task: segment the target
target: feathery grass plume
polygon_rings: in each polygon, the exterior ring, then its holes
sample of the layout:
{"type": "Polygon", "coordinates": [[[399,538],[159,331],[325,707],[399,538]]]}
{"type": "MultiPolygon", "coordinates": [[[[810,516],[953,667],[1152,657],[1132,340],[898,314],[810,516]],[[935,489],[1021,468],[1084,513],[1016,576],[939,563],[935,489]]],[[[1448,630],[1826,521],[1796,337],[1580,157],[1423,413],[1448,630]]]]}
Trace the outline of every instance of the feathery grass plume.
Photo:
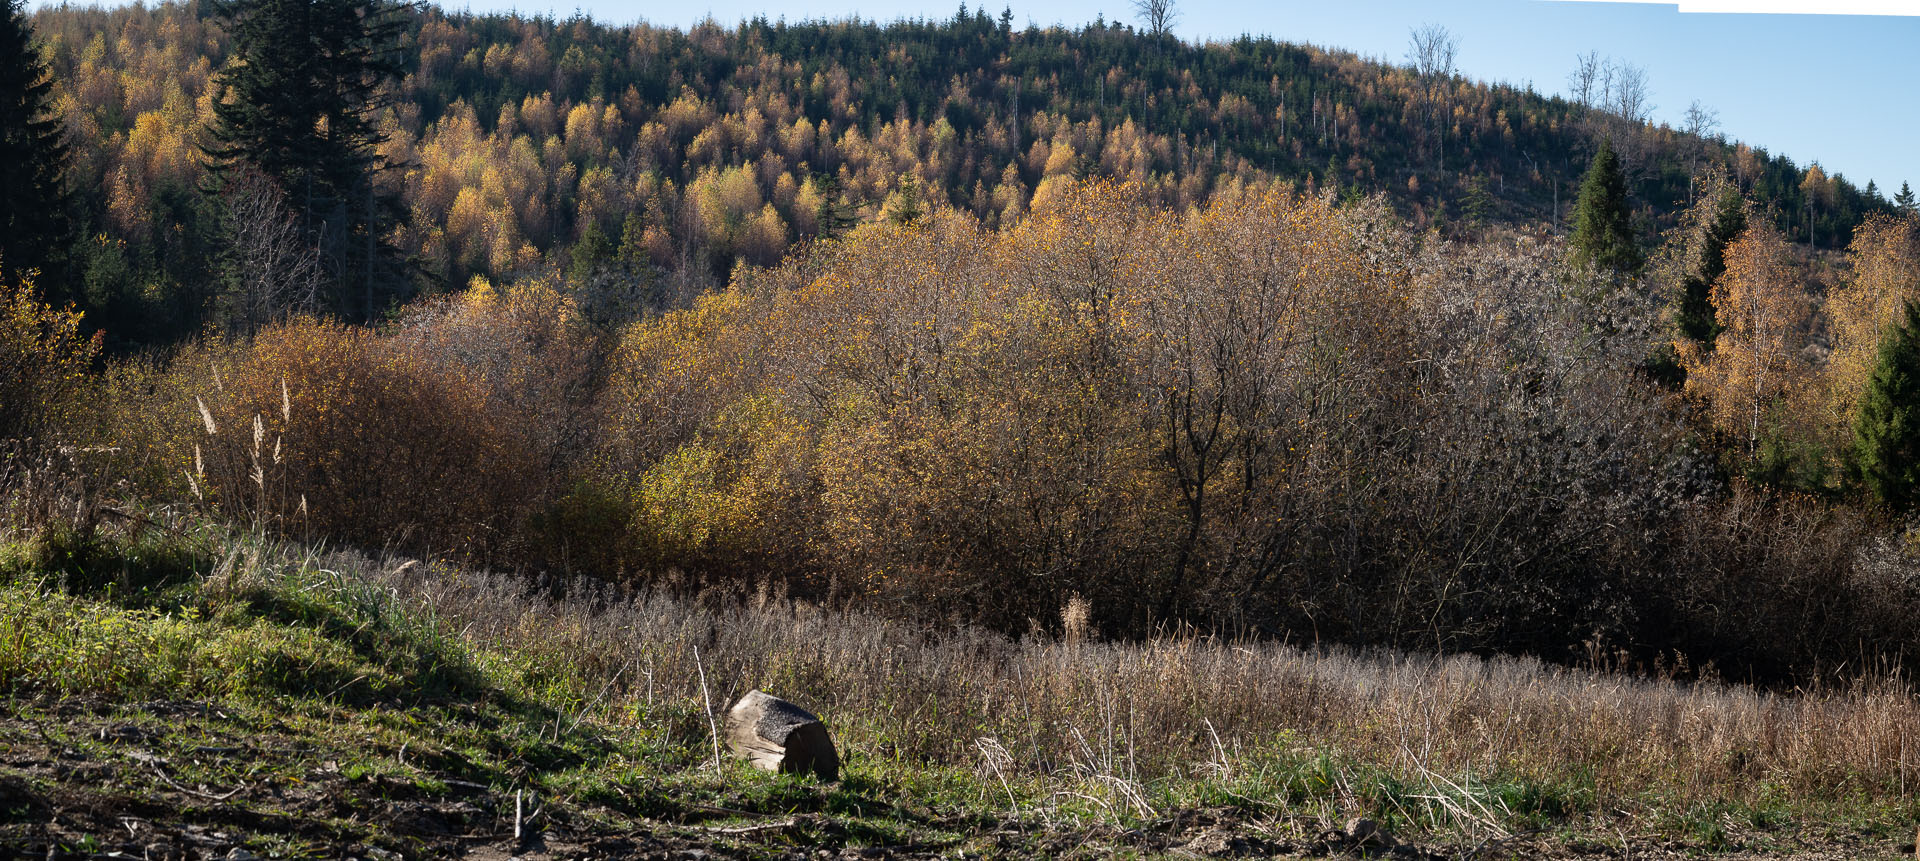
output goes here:
{"type": "Polygon", "coordinates": [[[195,396],[195,402],[204,425],[206,432],[210,437],[218,434],[218,428],[214,418],[202,398],[195,396]]]}
{"type": "Polygon", "coordinates": [[[1067,643],[1076,644],[1086,641],[1090,632],[1091,605],[1083,596],[1076,592],[1070,595],[1061,610],[1063,637],[1067,643]]]}

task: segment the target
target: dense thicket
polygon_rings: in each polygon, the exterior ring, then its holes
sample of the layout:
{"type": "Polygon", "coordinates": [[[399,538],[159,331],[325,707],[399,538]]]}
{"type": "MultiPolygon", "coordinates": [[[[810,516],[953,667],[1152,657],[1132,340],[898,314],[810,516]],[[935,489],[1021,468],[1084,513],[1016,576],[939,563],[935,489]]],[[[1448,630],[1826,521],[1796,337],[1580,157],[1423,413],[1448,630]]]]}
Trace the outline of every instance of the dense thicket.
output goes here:
{"type": "MultiPolygon", "coordinates": [[[[1426,74],[1303,45],[1251,38],[1199,46],[1143,36],[1118,23],[1021,31],[981,10],[943,21],[704,24],[691,30],[454,13],[426,7],[410,21],[417,59],[376,124],[380,159],[410,167],[382,178],[376,189],[397,196],[407,213],[390,242],[419,259],[430,283],[458,287],[476,274],[500,277],[553,261],[591,276],[608,295],[604,308],[663,307],[721,280],[737,262],[774,264],[791,245],[877,215],[909,176],[925,196],[969,211],[989,227],[1015,220],[1061,180],[1099,175],[1138,183],[1154,202],[1180,207],[1203,202],[1224,179],[1384,193],[1417,225],[1533,222],[1563,228],[1598,138],[1614,140],[1638,234],[1668,224],[1690,199],[1692,176],[1708,165],[1722,165],[1738,188],[1775,212],[1788,241],[1837,249],[1863,214],[1888,206],[1843,180],[1746,146],[1696,136],[1520,88],[1426,74]],[[584,267],[570,253],[585,242],[584,267]]],[[[231,58],[231,37],[187,4],[146,7],[47,7],[33,17],[50,44],[92,223],[81,251],[90,320],[122,342],[165,340],[196,330],[215,307],[221,206],[200,193],[204,168],[193,144],[213,122],[218,98],[210,80],[231,58]]]]}
{"type": "MultiPolygon", "coordinates": [[[[1017,223],[990,230],[971,214],[939,206],[908,222],[874,221],[768,270],[742,268],[729,288],[612,330],[591,318],[591,296],[552,272],[412,305],[378,331],[294,318],[247,338],[200,340],[164,363],[126,362],[71,396],[98,406],[63,421],[65,435],[98,442],[98,469],[145,495],[274,529],[549,571],[727,589],[769,584],[803,595],[1021,631],[1054,625],[1071,602],[1105,635],[1136,635],[1181,622],[1311,641],[1524,652],[1565,659],[1600,647],[1774,679],[1919,645],[1914,546],[1872,511],[1779,492],[1738,477],[1776,434],[1816,447],[1844,432],[1809,393],[1845,385],[1846,376],[1780,354],[1787,331],[1749,323],[1779,270],[1780,242],[1764,222],[1735,243],[1713,298],[1729,328],[1677,396],[1643,378],[1642,358],[1674,337],[1665,305],[1639,281],[1565,265],[1561,243],[1508,233],[1466,243],[1419,237],[1381,200],[1346,205],[1269,186],[1224,186],[1204,207],[1162,207],[1140,186],[1067,182],[1017,223]]],[[[1858,271],[1902,267],[1888,249],[1862,236],[1858,271]]]]}

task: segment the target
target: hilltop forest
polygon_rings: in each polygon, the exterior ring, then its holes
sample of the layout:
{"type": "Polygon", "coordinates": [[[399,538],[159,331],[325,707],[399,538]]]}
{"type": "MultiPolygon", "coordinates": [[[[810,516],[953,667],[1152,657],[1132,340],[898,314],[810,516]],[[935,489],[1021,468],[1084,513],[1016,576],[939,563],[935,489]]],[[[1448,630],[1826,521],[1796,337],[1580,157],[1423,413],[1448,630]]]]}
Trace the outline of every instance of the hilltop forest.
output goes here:
{"type": "MultiPolygon", "coordinates": [[[[688,31],[330,0],[49,8],[13,17],[43,47],[45,117],[59,120],[64,190],[44,213],[48,242],[7,242],[0,348],[0,436],[11,440],[4,481],[64,481],[125,519],[207,518],[259,531],[545,575],[743,593],[756,589],[1004,630],[1139,636],[1181,625],[1300,642],[1524,653],[1559,661],[1615,653],[1646,664],[1774,682],[1920,655],[1920,544],[1905,519],[1919,487],[1920,245],[1912,203],[1715,135],[1710,111],[1695,104],[1686,131],[1652,123],[1644,75],[1593,56],[1571,58],[1576,100],[1461,78],[1445,31],[1421,31],[1406,67],[1262,37],[1196,45],[1115,21],[1041,30],[964,4],[948,21],[705,23],[688,31]],[[286,53],[269,14],[348,9],[339,73],[286,53]],[[275,91],[294,70],[335,87],[275,91]],[[288,91],[321,95],[290,123],[288,91]]],[[[34,544],[53,568],[85,561],[100,515],[34,544]]]]}
{"type": "MultiPolygon", "coordinates": [[[[387,241],[413,268],[380,277],[376,296],[327,296],[326,308],[364,321],[405,299],[555,265],[575,270],[622,269],[619,314],[666,307],[726,281],[735,264],[776,265],[789,248],[872,218],[904,189],[971,214],[989,229],[1015,221],[1063,180],[1102,177],[1139,184],[1152,204],[1186,209],[1223,187],[1277,183],[1305,192],[1382,193],[1413,226],[1568,225],[1576,187],[1600,137],[1612,138],[1631,186],[1634,227],[1644,241],[1673,224],[1701,171],[1716,164],[1777,221],[1787,241],[1841,249],[1864,214],[1892,209],[1879,195],[1751,146],[1649,124],[1645,77],[1569,57],[1587,76],[1585,104],[1462,79],[1449,69],[1415,70],[1265,38],[1195,46],[1107,21],[1072,30],[1012,29],[1013,14],[962,9],[948,21],[705,24],[692,30],[405,9],[404,73],[372,106],[383,167],[374,181],[395,212],[387,241]]],[[[219,294],[230,201],[209,194],[208,135],[231,42],[207,2],[48,8],[33,13],[71,141],[80,241],[61,270],[58,298],[74,301],[115,345],[168,343],[240,317],[219,294]]],[[[1694,132],[1711,132],[1710,117],[1698,115],[1694,132]]]]}

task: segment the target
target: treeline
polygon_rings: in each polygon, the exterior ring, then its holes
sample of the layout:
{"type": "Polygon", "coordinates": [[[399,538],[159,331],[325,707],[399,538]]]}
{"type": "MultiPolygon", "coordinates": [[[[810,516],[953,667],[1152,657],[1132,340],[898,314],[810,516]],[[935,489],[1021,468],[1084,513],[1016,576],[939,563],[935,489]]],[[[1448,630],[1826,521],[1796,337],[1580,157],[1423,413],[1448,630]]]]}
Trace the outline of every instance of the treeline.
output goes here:
{"type": "MultiPolygon", "coordinates": [[[[383,304],[554,264],[601,285],[607,315],[661,310],[726,280],[735,264],[774,265],[792,246],[876,217],[906,190],[966,210],[990,227],[1015,221],[1062,180],[1104,177],[1137,183],[1152,202],[1179,208],[1203,202],[1223,183],[1278,181],[1302,190],[1384,192],[1415,225],[1470,229],[1493,222],[1564,226],[1595,139],[1610,136],[1623,154],[1641,237],[1671,225],[1701,168],[1717,164],[1778,223],[1788,241],[1837,250],[1864,214],[1889,208],[1877,195],[1745,145],[1703,138],[1511,86],[1482,84],[1263,38],[1193,46],[1104,20],[1079,29],[1014,29],[1011,14],[977,9],[942,21],[703,24],[690,31],[533,17],[479,16],[427,7],[408,12],[409,43],[418,56],[373,124],[386,138],[378,154],[397,167],[377,180],[404,213],[386,240],[416,264],[411,278],[382,287],[383,304]]],[[[68,264],[42,281],[79,304],[116,345],[167,342],[233,319],[230,202],[210,193],[203,147],[214,121],[215,79],[232,46],[204,3],[39,9],[30,19],[46,44],[74,152],[80,241],[68,264]]]]}
{"type": "MultiPolygon", "coordinates": [[[[1303,641],[1522,652],[1565,660],[1612,653],[1758,679],[1799,679],[1861,658],[1898,660],[1920,643],[1920,557],[1893,512],[1912,502],[1856,480],[1799,492],[1764,474],[1766,435],[1802,419],[1836,462],[1858,459],[1825,411],[1846,390],[1885,391],[1844,364],[1777,355],[1806,329],[1757,330],[1742,295],[1774,290],[1779,240],[1764,220],[1739,234],[1709,301],[1722,328],[1710,353],[1678,340],[1659,280],[1564,264],[1560,244],[1508,233],[1467,244],[1420,236],[1381,200],[1345,205],[1272,186],[1225,186],[1201,207],[1163,207],[1142,186],[1066,182],[1017,223],[994,229],[953,207],[861,226],[770,270],[740,269],[728,289],[616,329],[595,322],[562,275],[546,273],[413,304],[377,330],[300,317],[246,339],[203,338],[163,362],[129,361],[88,377],[73,322],[21,297],[16,349],[47,366],[39,435],[76,442],[97,481],[257,527],[367,546],[401,546],[497,566],[724,590],[763,588],[1018,631],[1058,626],[1063,605],[1081,601],[1104,636],[1133,636],[1181,623],[1303,641]],[[1680,351],[1688,382],[1676,392],[1646,370],[1661,347],[1680,351]],[[1793,385],[1754,388],[1756,366],[1793,385]]],[[[1888,331],[1916,290],[1914,223],[1872,222],[1856,241],[1848,281],[1860,330],[1888,331]]]]}

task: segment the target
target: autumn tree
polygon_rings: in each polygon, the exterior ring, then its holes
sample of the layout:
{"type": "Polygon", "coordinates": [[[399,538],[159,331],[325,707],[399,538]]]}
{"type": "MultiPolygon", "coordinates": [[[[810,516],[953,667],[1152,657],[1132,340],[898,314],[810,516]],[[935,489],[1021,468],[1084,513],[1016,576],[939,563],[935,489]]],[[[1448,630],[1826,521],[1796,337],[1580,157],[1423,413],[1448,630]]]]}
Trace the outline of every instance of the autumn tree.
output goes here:
{"type": "Polygon", "coordinates": [[[1609,142],[1603,139],[1585,176],[1576,207],[1573,233],[1570,239],[1570,261],[1577,266],[1585,265],[1622,274],[1633,274],[1642,264],[1642,256],[1633,232],[1625,184],[1617,158],[1609,142]]]}
{"type": "Polygon", "coordinates": [[[1920,501],[1920,304],[1908,299],[1897,323],[1889,328],[1879,347],[1876,363],[1866,385],[1854,425],[1856,449],[1862,479],[1875,498],[1896,511],[1907,511],[1920,501]]]}
{"type": "Polygon", "coordinates": [[[1711,353],[1683,343],[1680,357],[1688,373],[1687,389],[1703,399],[1721,430],[1742,440],[1749,456],[1756,452],[1768,427],[1769,417],[1782,402],[1799,393],[1804,380],[1796,340],[1807,315],[1806,301],[1793,274],[1790,254],[1783,238],[1765,221],[1755,221],[1726,251],[1726,274],[1711,286],[1710,299],[1721,330],[1711,353]]]}
{"type": "Polygon", "coordinates": [[[71,228],[67,211],[67,183],[68,146],[62,121],[53,104],[53,80],[27,21],[21,0],[7,0],[0,8],[0,279],[21,280],[28,271],[40,270],[42,282],[58,284],[59,273],[55,271],[70,241],[71,228]]]}
{"type": "Polygon", "coordinates": [[[90,339],[81,332],[81,314],[70,309],[62,310],[49,306],[31,281],[24,278],[0,285],[0,441],[60,430],[60,425],[82,408],[77,396],[85,389],[87,375],[101,345],[97,335],[90,339]]]}
{"type": "Polygon", "coordinates": [[[1848,252],[1849,278],[1829,294],[1825,307],[1830,324],[1832,348],[1826,366],[1831,417],[1835,428],[1846,429],[1854,418],[1863,392],[1875,370],[1886,333],[1900,321],[1905,306],[1920,299],[1920,227],[1911,219],[1879,215],[1868,218],[1856,231],[1848,252]]]}
{"type": "Polygon", "coordinates": [[[1830,194],[1830,180],[1817,162],[1809,166],[1799,186],[1806,215],[1805,221],[1807,241],[1810,247],[1814,244],[1816,225],[1815,217],[1816,211],[1827,207],[1830,194]]]}
{"type": "Polygon", "coordinates": [[[333,305],[367,318],[376,312],[376,279],[391,279],[391,264],[381,244],[392,219],[390,199],[377,187],[376,175],[390,166],[379,148],[389,137],[379,127],[377,113],[388,97],[385,85],[400,74],[398,47],[405,22],[386,0],[219,0],[214,12],[234,39],[231,60],[215,81],[218,92],[206,152],[217,174],[224,177],[245,166],[258,171],[278,185],[312,243],[322,248],[336,289],[333,305]],[[351,299],[348,284],[360,284],[358,301],[351,299]]]}

